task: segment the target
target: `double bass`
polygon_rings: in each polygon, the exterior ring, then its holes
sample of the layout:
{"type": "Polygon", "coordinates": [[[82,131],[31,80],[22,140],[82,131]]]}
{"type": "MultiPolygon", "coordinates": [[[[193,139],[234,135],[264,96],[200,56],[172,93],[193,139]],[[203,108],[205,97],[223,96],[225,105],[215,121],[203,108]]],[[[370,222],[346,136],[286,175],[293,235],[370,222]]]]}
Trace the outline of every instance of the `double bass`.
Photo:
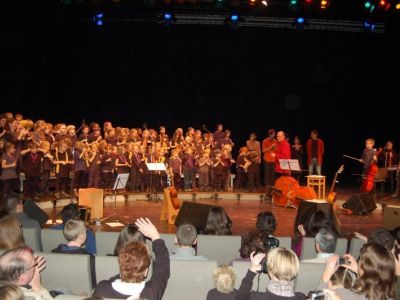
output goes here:
{"type": "Polygon", "coordinates": [[[178,196],[178,193],[174,185],[174,179],[173,173],[171,168],[169,168],[169,172],[167,172],[170,178],[171,186],[169,187],[169,191],[172,205],[174,209],[179,209],[181,205],[181,204],[177,196],[178,196]]]}
{"type": "Polygon", "coordinates": [[[302,200],[307,200],[316,199],[317,197],[314,189],[310,187],[301,186],[297,180],[290,176],[282,176],[277,179],[273,188],[272,195],[275,205],[280,206],[297,208],[302,200]]]}

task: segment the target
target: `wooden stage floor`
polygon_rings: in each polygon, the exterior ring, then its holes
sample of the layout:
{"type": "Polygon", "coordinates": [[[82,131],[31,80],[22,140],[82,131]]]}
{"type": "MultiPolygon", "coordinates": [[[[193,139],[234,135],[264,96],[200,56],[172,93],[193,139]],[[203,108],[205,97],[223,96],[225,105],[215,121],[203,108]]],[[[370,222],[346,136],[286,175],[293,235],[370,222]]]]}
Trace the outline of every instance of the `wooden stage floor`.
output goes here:
{"type": "MultiPolygon", "coordinates": [[[[234,235],[244,235],[250,230],[255,227],[255,221],[258,213],[264,211],[270,211],[275,215],[278,224],[276,234],[278,236],[289,236],[293,237],[294,231],[294,223],[298,209],[279,207],[259,199],[259,194],[253,194],[253,200],[245,200],[249,194],[243,194],[240,200],[237,199],[236,193],[219,193],[220,199],[215,200],[210,198],[207,199],[203,198],[201,193],[197,193],[195,201],[201,203],[223,207],[233,222],[233,226],[232,230],[234,235]]],[[[116,208],[114,211],[114,201],[106,201],[104,204],[104,218],[113,214],[113,212],[131,222],[140,217],[148,217],[157,227],[161,233],[175,233],[176,227],[173,225],[168,225],[167,221],[159,221],[162,205],[162,201],[150,201],[143,197],[143,199],[120,201],[116,201],[116,208]]],[[[346,236],[350,236],[354,231],[358,231],[364,234],[369,234],[373,229],[383,226],[383,213],[382,206],[390,204],[400,205],[400,200],[382,196],[376,198],[377,207],[370,215],[366,216],[345,215],[341,212],[336,213],[341,223],[343,231],[346,236]]],[[[340,204],[347,200],[350,194],[358,192],[347,187],[347,189],[338,190],[338,203],[340,204]]],[[[62,208],[61,204],[56,206],[43,209],[49,214],[52,220],[62,208]]],[[[97,230],[110,231],[119,231],[122,227],[111,227],[103,223],[97,230]]],[[[187,193],[180,196],[192,197],[193,193],[187,193]]]]}

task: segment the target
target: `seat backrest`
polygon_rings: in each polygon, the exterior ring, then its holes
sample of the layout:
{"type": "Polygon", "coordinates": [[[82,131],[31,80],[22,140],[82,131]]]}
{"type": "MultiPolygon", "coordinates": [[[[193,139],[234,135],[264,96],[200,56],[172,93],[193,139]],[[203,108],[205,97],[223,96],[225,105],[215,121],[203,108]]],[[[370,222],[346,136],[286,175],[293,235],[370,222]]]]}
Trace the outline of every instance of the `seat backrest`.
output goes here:
{"type": "Polygon", "coordinates": [[[282,247],[287,249],[291,249],[291,237],[276,237],[279,241],[279,247],[282,247]]]}
{"type": "MultiPolygon", "coordinates": [[[[312,237],[304,237],[303,239],[302,250],[300,258],[300,260],[303,260],[315,258],[317,254],[315,248],[315,239],[312,237]]],[[[346,239],[348,238],[338,238],[337,240],[337,244],[335,253],[339,255],[343,255],[346,253],[348,240],[346,239]]]]}
{"type": "Polygon", "coordinates": [[[97,255],[95,258],[95,270],[97,283],[98,283],[103,280],[107,280],[112,277],[118,274],[119,274],[119,270],[118,257],[116,256],[101,256],[97,255]]]}
{"type": "MultiPolygon", "coordinates": [[[[250,267],[250,261],[242,261],[236,260],[238,261],[233,261],[232,266],[236,274],[236,278],[235,289],[239,289],[240,286],[242,281],[250,267]]],[[[265,292],[267,288],[268,283],[270,280],[268,275],[264,273],[260,273],[254,278],[253,283],[252,290],[254,291],[265,292]],[[260,275],[259,280],[258,279],[258,275],[259,277],[260,275]]]]}
{"type": "Polygon", "coordinates": [[[113,254],[116,243],[118,239],[119,233],[120,232],[113,232],[97,231],[95,235],[97,255],[102,255],[113,254]]]}
{"type": "Polygon", "coordinates": [[[42,229],[41,232],[41,237],[43,253],[44,252],[50,253],[53,249],[57,248],[59,244],[67,243],[66,242],[66,241],[63,234],[63,230],[51,229],[42,229]]]}
{"type": "Polygon", "coordinates": [[[353,257],[357,259],[360,255],[360,251],[362,247],[366,242],[363,240],[356,238],[352,238],[350,242],[349,252],[353,257]]]}
{"type": "Polygon", "coordinates": [[[214,260],[218,262],[218,264],[227,264],[236,258],[240,257],[239,250],[241,246],[241,236],[226,236],[204,235],[198,235],[197,251],[197,255],[201,255],[204,256],[210,260],[214,260]]]}
{"type": "Polygon", "coordinates": [[[92,287],[90,261],[90,256],[82,254],[71,254],[49,253],[37,253],[37,255],[44,256],[47,262],[46,267],[41,273],[41,278],[43,286],[50,290],[68,291],[72,294],[77,295],[91,295],[92,287]]]}
{"type": "Polygon", "coordinates": [[[214,288],[214,285],[212,277],[213,272],[217,266],[217,261],[171,261],[171,273],[163,299],[164,300],[188,299],[193,300],[202,300],[206,299],[207,294],[210,289],[214,288]]]}
{"type": "Polygon", "coordinates": [[[312,290],[316,290],[319,284],[325,267],[325,263],[312,263],[300,262],[300,267],[298,275],[295,281],[295,292],[303,292],[306,296],[308,292],[312,290]]]}
{"type": "Polygon", "coordinates": [[[39,252],[42,251],[41,233],[41,229],[37,228],[23,228],[23,234],[25,242],[25,244],[32,248],[35,252],[39,252]]]}

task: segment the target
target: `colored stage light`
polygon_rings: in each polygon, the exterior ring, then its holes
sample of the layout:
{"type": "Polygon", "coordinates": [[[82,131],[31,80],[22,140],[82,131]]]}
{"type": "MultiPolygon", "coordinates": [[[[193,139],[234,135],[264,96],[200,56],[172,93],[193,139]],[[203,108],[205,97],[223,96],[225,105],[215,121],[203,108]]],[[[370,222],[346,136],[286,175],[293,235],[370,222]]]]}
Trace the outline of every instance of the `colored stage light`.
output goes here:
{"type": "Polygon", "coordinates": [[[172,14],[170,13],[164,13],[164,20],[168,21],[172,19],[172,14]]]}
{"type": "Polygon", "coordinates": [[[396,10],[400,10],[400,2],[396,4],[395,7],[396,10]]]}
{"type": "Polygon", "coordinates": [[[172,13],[167,11],[168,12],[164,12],[160,17],[160,23],[164,24],[165,26],[169,26],[175,23],[176,22],[176,18],[175,17],[172,13]]]}
{"type": "Polygon", "coordinates": [[[321,0],[320,4],[320,8],[322,9],[326,9],[328,5],[328,1],[326,0],[321,0]]]}
{"type": "Polygon", "coordinates": [[[374,31],[376,26],[375,23],[369,20],[367,20],[363,22],[363,29],[367,32],[372,32],[374,31]]]}
{"type": "Polygon", "coordinates": [[[256,0],[248,0],[248,2],[250,6],[254,6],[256,4],[256,0]]]}
{"type": "Polygon", "coordinates": [[[98,12],[92,17],[94,18],[92,18],[95,25],[100,26],[104,25],[104,13],[102,12],[98,12]]]}
{"type": "Polygon", "coordinates": [[[305,20],[303,17],[299,17],[296,19],[296,23],[299,24],[304,24],[305,20]]]}
{"type": "Polygon", "coordinates": [[[236,14],[232,14],[230,17],[230,21],[233,22],[237,22],[239,20],[239,16],[236,14]]]}

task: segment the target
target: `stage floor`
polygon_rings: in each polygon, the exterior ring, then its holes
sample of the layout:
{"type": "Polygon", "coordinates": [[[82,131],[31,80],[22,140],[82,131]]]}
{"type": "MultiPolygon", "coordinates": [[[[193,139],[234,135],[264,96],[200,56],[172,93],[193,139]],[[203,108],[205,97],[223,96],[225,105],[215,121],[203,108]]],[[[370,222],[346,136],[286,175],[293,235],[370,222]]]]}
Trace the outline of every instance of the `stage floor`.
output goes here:
{"type": "MultiPolygon", "coordinates": [[[[289,236],[293,237],[294,231],[294,225],[297,209],[281,207],[274,205],[263,200],[262,193],[241,193],[240,200],[237,193],[218,193],[219,199],[209,198],[214,195],[208,193],[179,193],[178,197],[182,200],[190,201],[223,207],[233,222],[233,226],[232,230],[234,235],[244,235],[255,226],[256,217],[259,212],[266,211],[271,211],[275,216],[278,222],[276,236],[289,236]]],[[[163,202],[155,200],[149,201],[144,194],[130,194],[126,201],[121,195],[115,203],[117,208],[114,210],[114,204],[113,197],[109,197],[104,204],[104,218],[115,213],[119,216],[124,217],[129,223],[140,217],[147,217],[155,224],[161,233],[175,233],[176,228],[175,225],[170,225],[165,221],[159,221],[163,202]]],[[[367,216],[344,215],[341,211],[337,212],[345,236],[350,236],[355,230],[368,235],[373,229],[383,226],[383,213],[382,206],[389,205],[400,205],[400,200],[391,198],[387,196],[378,196],[375,201],[377,205],[377,209],[367,216]]],[[[69,199],[58,201],[56,206],[48,205],[46,208],[45,201],[40,203],[51,219],[55,218],[65,204],[69,203],[69,199]]],[[[338,196],[338,204],[342,204],[352,194],[358,191],[351,188],[337,190],[338,196]]],[[[104,223],[100,226],[94,226],[95,230],[112,231],[120,231],[122,227],[110,227],[104,223]]]]}

